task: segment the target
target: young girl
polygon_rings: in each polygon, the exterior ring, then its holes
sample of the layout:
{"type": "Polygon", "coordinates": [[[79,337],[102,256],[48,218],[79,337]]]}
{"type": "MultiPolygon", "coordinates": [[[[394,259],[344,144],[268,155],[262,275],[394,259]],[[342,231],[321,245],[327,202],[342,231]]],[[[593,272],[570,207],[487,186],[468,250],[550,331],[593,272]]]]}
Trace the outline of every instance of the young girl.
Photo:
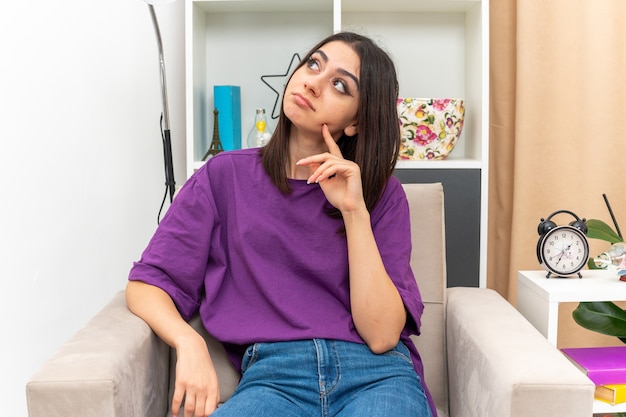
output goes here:
{"type": "Polygon", "coordinates": [[[291,76],[285,90],[278,127],[266,148],[224,152],[212,158],[188,180],[174,201],[140,259],[131,270],[126,292],[128,306],[178,353],[172,411],[177,417],[184,401],[184,416],[404,416],[427,417],[436,413],[423,382],[422,362],[408,336],[418,333],[423,305],[409,262],[411,247],[408,204],[400,182],[392,176],[400,141],[396,103],[398,88],[394,65],[389,56],[365,36],[345,32],[332,35],[314,47],[291,76]],[[234,365],[242,371],[241,382],[230,400],[218,408],[219,392],[217,377],[204,340],[185,322],[198,311],[207,330],[223,343],[234,365]]]}

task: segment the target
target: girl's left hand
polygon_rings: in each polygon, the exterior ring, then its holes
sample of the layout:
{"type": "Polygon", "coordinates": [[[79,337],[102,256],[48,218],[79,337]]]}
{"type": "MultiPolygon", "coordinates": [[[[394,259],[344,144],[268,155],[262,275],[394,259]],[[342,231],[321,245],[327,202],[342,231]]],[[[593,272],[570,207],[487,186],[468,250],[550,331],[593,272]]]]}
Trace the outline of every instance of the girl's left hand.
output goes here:
{"type": "Polygon", "coordinates": [[[344,159],[340,150],[330,132],[326,124],[322,125],[322,134],[329,151],[325,153],[311,156],[298,161],[296,165],[309,166],[312,172],[311,176],[307,179],[309,183],[319,183],[327,199],[331,204],[342,212],[349,212],[365,207],[362,187],[360,167],[352,161],[344,159]]]}

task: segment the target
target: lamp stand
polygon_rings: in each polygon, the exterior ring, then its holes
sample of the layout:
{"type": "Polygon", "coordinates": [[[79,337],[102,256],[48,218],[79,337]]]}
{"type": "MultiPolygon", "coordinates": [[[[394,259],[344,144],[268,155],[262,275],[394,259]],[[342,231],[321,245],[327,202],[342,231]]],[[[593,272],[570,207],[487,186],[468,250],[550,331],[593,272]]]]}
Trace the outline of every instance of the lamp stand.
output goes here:
{"type": "Polygon", "coordinates": [[[173,164],[170,132],[169,115],[167,92],[165,65],[161,36],[155,11],[152,4],[148,4],[156,36],[159,54],[160,76],[162,95],[162,101],[163,109],[161,130],[162,130],[163,151],[164,155],[165,175],[166,195],[169,191],[170,204],[173,200],[175,189],[175,182],[173,168],[173,164]]]}

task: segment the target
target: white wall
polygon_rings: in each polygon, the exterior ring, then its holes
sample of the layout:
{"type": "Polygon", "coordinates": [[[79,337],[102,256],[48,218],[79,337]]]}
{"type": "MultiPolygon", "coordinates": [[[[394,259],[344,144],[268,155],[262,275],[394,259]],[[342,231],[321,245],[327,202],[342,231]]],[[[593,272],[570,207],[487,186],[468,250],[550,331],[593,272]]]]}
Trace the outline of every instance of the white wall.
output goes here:
{"type": "MultiPolygon", "coordinates": [[[[115,292],[123,289],[131,262],[137,258],[156,226],[156,217],[164,190],[163,158],[158,124],[161,108],[156,41],[147,6],[142,0],[110,0],[99,2],[87,0],[7,0],[0,5],[0,372],[0,403],[5,414],[26,417],[25,383],[50,355],[106,303],[115,292]]],[[[177,183],[182,184],[184,177],[184,1],[174,2],[157,8],[164,40],[170,100],[170,113],[177,183]]]]}

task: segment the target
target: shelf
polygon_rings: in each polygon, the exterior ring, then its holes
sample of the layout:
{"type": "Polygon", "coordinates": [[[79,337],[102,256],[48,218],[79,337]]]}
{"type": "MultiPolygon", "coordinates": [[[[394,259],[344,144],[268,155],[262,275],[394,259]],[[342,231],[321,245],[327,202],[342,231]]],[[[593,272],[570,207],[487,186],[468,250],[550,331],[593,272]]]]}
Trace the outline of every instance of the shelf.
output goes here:
{"type": "Polygon", "coordinates": [[[258,13],[311,12],[324,12],[322,11],[332,12],[333,8],[333,0],[202,0],[192,2],[206,12],[213,13],[258,13]]]}
{"type": "Polygon", "coordinates": [[[445,160],[438,160],[434,161],[424,160],[399,160],[396,164],[396,169],[481,169],[482,164],[479,160],[459,159],[447,159],[445,160]]]}
{"type": "Polygon", "coordinates": [[[430,0],[388,0],[384,1],[376,0],[341,0],[343,12],[395,12],[402,13],[425,12],[440,12],[444,13],[459,12],[465,12],[481,4],[481,0],[460,0],[452,1],[430,0]]]}
{"type": "Polygon", "coordinates": [[[466,12],[480,4],[481,0],[388,0],[383,2],[377,0],[260,0],[195,0],[199,7],[207,12],[215,13],[242,12],[265,13],[314,11],[312,12],[331,11],[335,8],[341,7],[342,12],[363,12],[368,13],[387,12],[400,13],[433,12],[443,13],[466,12]]]}
{"type": "MultiPolygon", "coordinates": [[[[480,161],[472,160],[452,160],[432,161],[420,161],[406,160],[398,161],[396,165],[396,169],[473,169],[480,170],[482,165],[480,161]]],[[[203,161],[195,161],[193,167],[194,171],[200,168],[205,162],[203,161]]]]}

